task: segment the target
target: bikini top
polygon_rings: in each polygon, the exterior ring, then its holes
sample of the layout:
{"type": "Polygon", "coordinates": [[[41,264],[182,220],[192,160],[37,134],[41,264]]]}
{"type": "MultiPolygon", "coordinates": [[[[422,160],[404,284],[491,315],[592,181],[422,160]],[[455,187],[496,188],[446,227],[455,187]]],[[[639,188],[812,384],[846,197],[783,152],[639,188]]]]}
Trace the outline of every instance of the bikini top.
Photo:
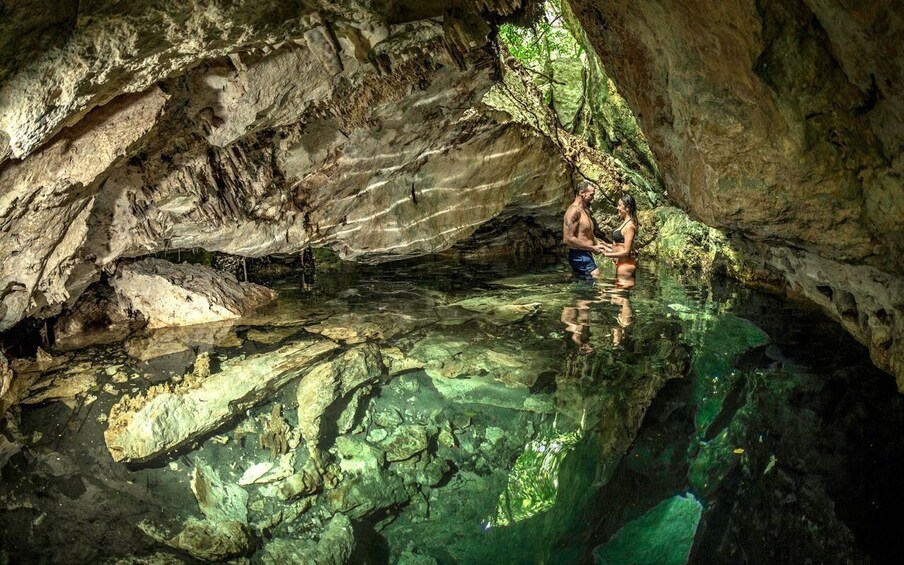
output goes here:
{"type": "Polygon", "coordinates": [[[628,224],[632,220],[628,220],[618,229],[613,231],[612,239],[616,243],[624,243],[624,236],[622,231],[628,224]]]}

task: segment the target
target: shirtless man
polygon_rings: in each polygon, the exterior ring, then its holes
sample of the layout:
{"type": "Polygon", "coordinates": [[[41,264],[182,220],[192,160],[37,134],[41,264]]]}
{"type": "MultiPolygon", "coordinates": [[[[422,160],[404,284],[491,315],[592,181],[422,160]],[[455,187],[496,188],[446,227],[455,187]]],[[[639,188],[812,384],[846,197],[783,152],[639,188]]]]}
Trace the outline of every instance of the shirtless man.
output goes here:
{"type": "Polygon", "coordinates": [[[591,182],[585,180],[576,184],[574,201],[565,212],[563,227],[563,243],[569,247],[568,260],[576,276],[585,279],[595,279],[599,277],[600,270],[595,263],[591,253],[601,254],[611,252],[612,248],[608,244],[598,241],[594,235],[589,206],[595,196],[596,186],[591,182]]]}

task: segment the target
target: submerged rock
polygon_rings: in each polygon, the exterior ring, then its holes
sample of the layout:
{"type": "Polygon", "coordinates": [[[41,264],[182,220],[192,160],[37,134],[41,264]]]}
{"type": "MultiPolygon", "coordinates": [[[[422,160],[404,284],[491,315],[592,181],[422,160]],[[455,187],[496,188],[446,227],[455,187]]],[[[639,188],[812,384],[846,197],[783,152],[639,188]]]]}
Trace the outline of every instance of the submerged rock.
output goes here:
{"type": "Polygon", "coordinates": [[[327,411],[333,407],[338,408],[337,420],[342,407],[351,400],[351,393],[365,384],[375,382],[384,375],[386,368],[382,361],[380,350],[376,345],[370,344],[349,350],[338,358],[318,366],[311,371],[300,381],[297,392],[298,407],[298,425],[310,452],[318,459],[323,427],[323,421],[327,411]]]}
{"type": "Polygon", "coordinates": [[[244,524],[248,522],[247,504],[248,498],[248,492],[240,486],[224,482],[213,468],[198,460],[195,465],[192,475],[191,488],[198,502],[200,510],[205,517],[214,521],[224,521],[233,520],[244,524]]]}
{"type": "Polygon", "coordinates": [[[329,340],[304,340],[267,353],[243,359],[232,359],[223,363],[219,372],[204,379],[187,379],[178,386],[159,385],[136,397],[124,397],[110,411],[109,426],[104,435],[109,450],[116,461],[144,461],[181,446],[198,437],[215,429],[236,415],[266,399],[275,391],[308,370],[338,346],[329,340]]]}
{"type": "Polygon", "coordinates": [[[263,419],[263,429],[259,439],[259,446],[270,451],[272,457],[276,458],[287,453],[290,448],[291,427],[283,416],[282,407],[279,403],[274,403],[271,409],[269,416],[263,419]]]}
{"type": "Polygon", "coordinates": [[[284,500],[292,500],[301,496],[313,494],[319,491],[323,484],[323,476],[313,463],[313,460],[309,459],[300,471],[288,477],[277,486],[277,492],[280,498],[284,500]]]}
{"type": "Polygon", "coordinates": [[[370,340],[389,340],[417,329],[434,323],[436,319],[435,315],[414,315],[403,312],[389,312],[367,313],[348,312],[334,315],[314,325],[306,326],[307,331],[319,334],[334,340],[344,342],[350,345],[358,344],[370,340]]]}
{"type": "Polygon", "coordinates": [[[259,285],[237,281],[233,276],[201,265],[191,264],[175,264],[159,259],[148,258],[121,266],[111,283],[118,295],[129,302],[132,308],[146,318],[150,329],[171,326],[191,325],[238,318],[247,312],[275,298],[276,292],[259,285]]]}
{"type": "Polygon", "coordinates": [[[117,559],[110,562],[116,565],[185,565],[186,561],[170,553],[160,551],[151,554],[143,555],[134,555],[124,558],[117,559]]]}
{"type": "Polygon", "coordinates": [[[527,387],[510,387],[490,377],[478,377],[455,379],[450,379],[442,377],[435,377],[430,381],[442,397],[451,402],[462,404],[484,405],[520,411],[540,413],[552,413],[556,411],[548,395],[531,393],[527,387]]]}
{"type": "MultiPolygon", "coordinates": [[[[485,340],[475,344],[454,336],[441,333],[430,333],[423,339],[416,343],[409,353],[410,360],[404,366],[420,365],[431,377],[452,379],[487,375],[508,385],[515,386],[532,386],[541,373],[557,368],[551,357],[543,351],[523,349],[512,346],[500,340],[485,340]]],[[[519,312],[522,318],[525,312],[519,312]]]]}
{"type": "Polygon", "coordinates": [[[143,523],[138,526],[154,539],[171,547],[185,552],[198,559],[209,561],[220,561],[230,558],[248,554],[254,545],[254,539],[249,532],[247,507],[248,493],[240,486],[223,482],[217,472],[202,461],[198,459],[192,474],[191,487],[204,518],[203,520],[192,517],[185,521],[181,530],[176,535],[169,537],[150,524],[143,523]]]}
{"type": "Polygon", "coordinates": [[[393,429],[385,439],[378,444],[386,453],[387,460],[391,462],[406,460],[426,450],[428,446],[428,434],[426,429],[423,425],[415,424],[403,425],[393,429]]]}
{"type": "Polygon", "coordinates": [[[378,472],[346,475],[336,487],[325,492],[323,496],[329,507],[335,511],[343,513],[354,519],[360,519],[379,510],[403,505],[409,501],[416,489],[400,475],[383,469],[378,472]]]}
{"type": "Polygon", "coordinates": [[[350,558],[355,546],[354,532],[350,520],[345,515],[339,513],[332,518],[320,537],[319,541],[307,540],[274,539],[266,544],[262,558],[263,563],[270,565],[280,565],[294,563],[316,565],[344,565],[350,558]]]}
{"type": "Polygon", "coordinates": [[[186,522],[183,529],[175,536],[164,542],[169,546],[186,552],[196,558],[208,561],[221,561],[246,554],[253,545],[253,541],[245,526],[237,522],[229,520],[220,522],[209,520],[202,521],[192,518],[186,522]]]}
{"type": "Polygon", "coordinates": [[[2,398],[10,388],[14,375],[5,356],[0,351],[0,398],[2,398]]]}
{"type": "Polygon", "coordinates": [[[2,434],[0,434],[0,469],[6,465],[10,458],[21,451],[22,447],[20,444],[11,441],[2,434]]]}
{"type": "Polygon", "coordinates": [[[538,303],[512,304],[506,301],[504,297],[488,295],[464,300],[452,304],[449,306],[457,306],[474,313],[480,314],[480,319],[499,325],[504,325],[521,322],[528,318],[537,314],[540,310],[542,304],[538,303]]]}
{"type": "Polygon", "coordinates": [[[69,403],[74,399],[85,394],[97,385],[98,377],[92,365],[85,363],[80,363],[63,372],[55,374],[32,385],[29,391],[29,396],[21,401],[25,404],[36,404],[55,400],[59,400],[69,403]]]}
{"type": "Polygon", "coordinates": [[[379,449],[375,448],[359,437],[355,436],[339,436],[336,441],[335,450],[338,456],[338,464],[341,471],[346,474],[350,475],[379,474],[386,460],[385,454],[379,449]]]}

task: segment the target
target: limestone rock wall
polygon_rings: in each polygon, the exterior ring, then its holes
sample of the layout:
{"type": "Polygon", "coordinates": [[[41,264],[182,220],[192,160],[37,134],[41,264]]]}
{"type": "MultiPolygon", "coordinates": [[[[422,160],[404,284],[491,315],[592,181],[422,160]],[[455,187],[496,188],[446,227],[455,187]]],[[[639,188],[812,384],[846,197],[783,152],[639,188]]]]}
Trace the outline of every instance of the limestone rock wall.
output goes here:
{"type": "Polygon", "coordinates": [[[670,197],[701,222],[746,237],[759,252],[754,260],[782,277],[792,289],[816,301],[867,346],[878,365],[904,379],[900,358],[904,349],[904,301],[899,290],[904,273],[904,96],[901,89],[904,72],[904,17],[896,3],[870,1],[853,3],[816,0],[699,1],[569,0],[575,12],[618,87],[635,112],[657,158],[670,197]]]}
{"type": "Polygon", "coordinates": [[[0,76],[0,230],[0,331],[29,315],[53,315],[105,272],[112,274],[119,259],[173,249],[197,247],[245,256],[299,252],[308,245],[331,246],[345,259],[380,261],[441,251],[466,238],[488,221],[528,215],[539,226],[555,227],[570,185],[564,162],[543,134],[473,109],[499,75],[487,20],[524,12],[519,2],[454,2],[445,7],[350,1],[341,3],[207,2],[175,7],[152,1],[69,7],[73,14],[43,15],[12,9],[2,31],[17,34],[33,27],[33,57],[25,57],[16,43],[0,43],[0,53],[8,63],[0,76]]]}
{"type": "Polygon", "coordinates": [[[745,233],[749,237],[797,247],[842,262],[866,263],[891,273],[904,273],[904,199],[902,193],[904,126],[900,89],[904,57],[896,46],[904,35],[904,20],[891,4],[876,1],[846,5],[828,2],[734,0],[727,2],[572,1],[572,5],[620,89],[634,109],[655,152],[671,195],[703,223],[745,233]]]}

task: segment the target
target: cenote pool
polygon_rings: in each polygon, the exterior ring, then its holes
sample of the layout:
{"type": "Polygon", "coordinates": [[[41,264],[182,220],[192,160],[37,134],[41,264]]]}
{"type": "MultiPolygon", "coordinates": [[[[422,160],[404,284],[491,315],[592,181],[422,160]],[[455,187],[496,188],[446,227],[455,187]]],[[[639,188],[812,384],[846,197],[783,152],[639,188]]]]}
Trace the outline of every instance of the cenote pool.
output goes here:
{"type": "Polygon", "coordinates": [[[689,279],[663,267],[641,270],[633,290],[573,283],[564,263],[502,265],[435,260],[320,274],[311,290],[291,276],[266,282],[281,293],[277,301],[234,323],[142,332],[115,343],[58,354],[28,375],[31,389],[16,430],[22,446],[2,467],[0,563],[302,563],[845,563],[892,563],[904,529],[904,406],[891,377],[871,366],[866,350],[816,310],[722,280],[689,279]]]}

